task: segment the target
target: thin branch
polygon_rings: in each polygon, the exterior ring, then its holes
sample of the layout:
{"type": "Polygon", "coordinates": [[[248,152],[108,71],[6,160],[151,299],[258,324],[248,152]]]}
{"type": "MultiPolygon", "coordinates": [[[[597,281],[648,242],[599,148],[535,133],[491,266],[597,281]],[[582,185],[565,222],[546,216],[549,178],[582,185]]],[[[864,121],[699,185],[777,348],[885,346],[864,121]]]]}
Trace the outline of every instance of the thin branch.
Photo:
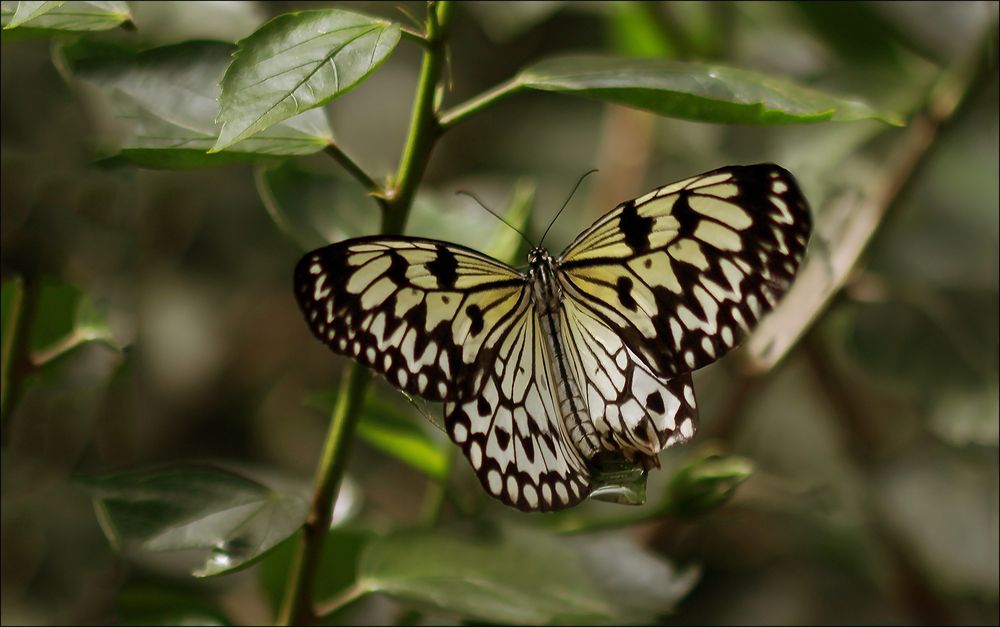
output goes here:
{"type": "Polygon", "coordinates": [[[40,288],[36,279],[29,276],[21,279],[19,293],[15,295],[15,301],[10,304],[11,318],[8,329],[11,335],[3,338],[2,389],[0,393],[0,440],[6,445],[12,417],[24,389],[23,380],[36,369],[31,357],[30,338],[30,325],[35,316],[38,304],[40,288]]]}
{"type": "Polygon", "coordinates": [[[388,208],[383,188],[337,145],[331,142],[323,151],[335,160],[352,176],[361,184],[376,201],[384,213],[388,208]]]}
{"type": "Polygon", "coordinates": [[[495,104],[501,100],[521,90],[523,86],[516,78],[512,78],[444,112],[440,116],[439,123],[442,130],[448,130],[476,114],[495,104]]]}
{"type": "Polygon", "coordinates": [[[403,26],[400,31],[403,38],[425,47],[430,44],[424,35],[410,28],[403,26]]]}
{"type": "Polygon", "coordinates": [[[369,592],[365,587],[355,583],[331,599],[319,604],[316,611],[317,619],[324,620],[334,613],[342,609],[360,598],[369,592]]]}

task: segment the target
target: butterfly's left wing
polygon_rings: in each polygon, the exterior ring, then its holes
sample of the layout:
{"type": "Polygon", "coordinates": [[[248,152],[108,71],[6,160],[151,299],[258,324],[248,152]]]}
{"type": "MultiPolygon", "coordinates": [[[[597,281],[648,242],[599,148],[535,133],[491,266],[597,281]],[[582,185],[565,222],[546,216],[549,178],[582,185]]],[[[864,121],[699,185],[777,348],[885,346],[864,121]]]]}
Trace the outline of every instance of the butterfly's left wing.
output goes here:
{"type": "Polygon", "coordinates": [[[773,163],[747,166],[728,166],[651,191],[638,199],[626,201],[597,221],[565,249],[557,264],[565,292],[601,320],[660,378],[668,379],[710,364],[737,345],[766,311],[770,310],[790,285],[803,256],[812,226],[808,206],[791,174],[773,163]]]}
{"type": "Polygon", "coordinates": [[[365,237],[344,241],[313,251],[302,258],[295,270],[295,295],[313,333],[333,351],[349,356],[383,375],[392,384],[406,392],[435,401],[464,399],[475,393],[467,384],[481,368],[491,368],[491,356],[512,322],[530,307],[526,279],[513,268],[471,249],[434,240],[406,237],[365,237]]]}
{"type": "Polygon", "coordinates": [[[385,376],[389,383],[409,393],[445,403],[445,425],[452,440],[461,447],[486,490],[501,501],[527,511],[547,511],[572,506],[590,492],[590,477],[586,464],[565,433],[565,425],[555,403],[550,369],[524,276],[504,264],[472,250],[444,242],[407,237],[369,237],[345,241],[313,251],[302,258],[295,271],[295,294],[312,332],[334,351],[349,356],[385,376]]]}

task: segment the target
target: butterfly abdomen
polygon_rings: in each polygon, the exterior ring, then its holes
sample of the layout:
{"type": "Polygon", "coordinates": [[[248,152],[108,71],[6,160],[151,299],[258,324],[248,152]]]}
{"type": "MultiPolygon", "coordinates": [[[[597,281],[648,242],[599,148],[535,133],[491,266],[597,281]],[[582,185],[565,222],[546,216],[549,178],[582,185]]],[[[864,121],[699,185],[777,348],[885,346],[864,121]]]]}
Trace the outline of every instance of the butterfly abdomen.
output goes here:
{"type": "Polygon", "coordinates": [[[556,278],[552,259],[544,249],[535,249],[529,256],[530,268],[529,275],[532,285],[532,297],[541,332],[544,337],[552,370],[551,376],[556,385],[554,396],[564,428],[569,439],[584,458],[589,460],[597,454],[601,447],[599,439],[588,409],[568,362],[559,318],[561,306],[561,289],[556,278]]]}

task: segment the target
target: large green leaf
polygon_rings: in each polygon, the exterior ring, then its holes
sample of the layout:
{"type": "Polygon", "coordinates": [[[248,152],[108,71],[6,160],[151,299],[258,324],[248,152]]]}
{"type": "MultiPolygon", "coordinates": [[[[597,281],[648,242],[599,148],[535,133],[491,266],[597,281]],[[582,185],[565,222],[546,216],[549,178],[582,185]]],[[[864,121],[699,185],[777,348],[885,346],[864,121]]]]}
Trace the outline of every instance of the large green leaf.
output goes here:
{"type": "Polygon", "coordinates": [[[367,590],[383,592],[397,598],[450,611],[470,619],[501,624],[591,624],[611,621],[615,611],[613,605],[601,595],[599,587],[588,575],[578,554],[555,536],[519,527],[494,527],[489,529],[466,529],[418,530],[398,532],[371,542],[360,561],[358,583],[367,590]]]}
{"type": "Polygon", "coordinates": [[[110,97],[113,113],[128,126],[127,136],[118,146],[117,158],[147,167],[181,168],[313,153],[322,150],[331,140],[331,132],[322,111],[316,110],[282,122],[247,140],[231,145],[221,154],[205,154],[215,144],[219,129],[215,121],[220,90],[219,82],[235,48],[231,43],[195,41],[146,50],[137,54],[108,54],[102,51],[88,58],[89,51],[67,46],[64,53],[68,69],[78,78],[98,86],[110,97]]]}
{"type": "Polygon", "coordinates": [[[0,2],[0,13],[6,38],[9,33],[22,36],[18,31],[24,31],[23,36],[50,36],[68,32],[108,30],[131,21],[131,14],[127,3],[119,1],[94,1],[40,2],[0,2]]]}
{"type": "Polygon", "coordinates": [[[169,551],[187,549],[207,549],[209,554],[203,566],[193,573],[197,576],[219,575],[245,567],[291,535],[303,524],[309,505],[301,496],[280,493],[234,472],[210,466],[179,465],[155,470],[135,471],[80,480],[91,490],[102,527],[113,546],[120,548],[134,544],[148,551],[169,551]]]}
{"type": "Polygon", "coordinates": [[[279,122],[319,106],[349,91],[379,66],[393,50],[400,37],[399,24],[346,11],[332,9],[289,13],[276,17],[246,39],[242,40],[222,82],[219,119],[223,126],[212,152],[219,151],[241,140],[255,135],[279,122]]]}
{"type": "Polygon", "coordinates": [[[602,56],[567,56],[544,60],[522,70],[514,80],[515,87],[555,92],[596,99],[650,111],[660,115],[705,122],[768,125],[875,119],[898,125],[902,123],[895,115],[877,111],[863,102],[838,97],[770,76],[728,67],[659,59],[631,59],[602,56]]]}
{"type": "Polygon", "coordinates": [[[368,592],[382,592],[399,599],[452,612],[464,619],[499,624],[592,624],[649,622],[668,612],[690,591],[698,577],[697,569],[676,570],[671,564],[621,536],[585,536],[567,538],[521,526],[485,523],[476,527],[456,526],[433,530],[413,530],[397,532],[370,542],[360,561],[357,586],[368,592]]]}

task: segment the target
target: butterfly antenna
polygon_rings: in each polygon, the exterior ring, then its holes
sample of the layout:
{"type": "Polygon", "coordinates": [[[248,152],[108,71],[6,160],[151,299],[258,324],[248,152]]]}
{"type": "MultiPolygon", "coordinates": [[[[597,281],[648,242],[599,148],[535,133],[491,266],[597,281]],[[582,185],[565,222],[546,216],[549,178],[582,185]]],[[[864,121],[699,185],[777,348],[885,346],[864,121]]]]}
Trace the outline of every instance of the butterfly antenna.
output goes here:
{"type": "Polygon", "coordinates": [[[531,247],[535,247],[532,243],[521,230],[509,223],[508,221],[488,207],[473,194],[470,192],[462,190],[456,192],[456,195],[464,195],[469,197],[472,199],[484,209],[502,222],[520,235],[525,242],[531,247]]]}
{"type": "Polygon", "coordinates": [[[556,221],[559,216],[566,207],[581,184],[586,177],[598,171],[597,169],[592,169],[581,176],[574,187],[569,196],[555,216],[553,218],[543,234],[539,247],[540,247],[544,241],[547,234],[556,221]]]}

